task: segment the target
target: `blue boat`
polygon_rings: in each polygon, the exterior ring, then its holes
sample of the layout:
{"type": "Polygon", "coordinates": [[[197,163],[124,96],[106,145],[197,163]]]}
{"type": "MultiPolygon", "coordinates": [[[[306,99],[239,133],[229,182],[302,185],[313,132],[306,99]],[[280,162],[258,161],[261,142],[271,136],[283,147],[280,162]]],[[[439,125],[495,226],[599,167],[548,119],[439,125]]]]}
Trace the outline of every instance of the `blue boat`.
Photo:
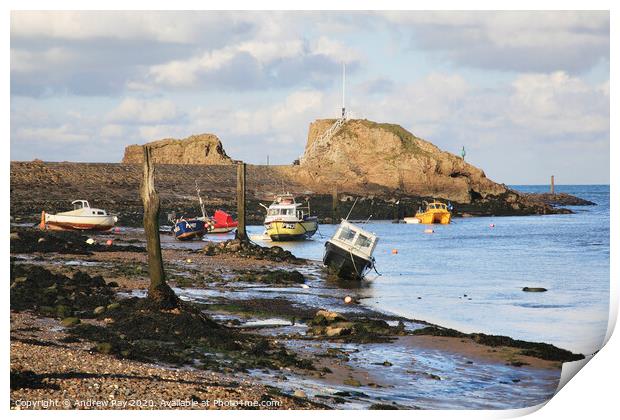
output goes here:
{"type": "Polygon", "coordinates": [[[183,241],[189,240],[198,239],[202,238],[206,233],[205,222],[194,218],[192,219],[188,219],[180,218],[175,221],[174,225],[173,232],[175,239],[183,241]]]}

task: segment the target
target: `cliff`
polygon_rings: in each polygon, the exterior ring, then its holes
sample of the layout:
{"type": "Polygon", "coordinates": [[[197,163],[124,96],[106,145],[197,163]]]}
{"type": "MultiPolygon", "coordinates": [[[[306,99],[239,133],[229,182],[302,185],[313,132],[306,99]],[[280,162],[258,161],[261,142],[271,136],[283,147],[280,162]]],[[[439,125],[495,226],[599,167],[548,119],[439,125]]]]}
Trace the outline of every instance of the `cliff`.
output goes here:
{"type": "Polygon", "coordinates": [[[316,139],[332,125],[335,120],[318,120],[310,124],[307,144],[298,175],[306,183],[320,190],[322,185],[327,186],[338,185],[339,189],[350,191],[366,191],[383,190],[395,192],[405,195],[436,197],[461,203],[468,203],[489,197],[496,197],[509,193],[507,188],[488,179],[482,170],[466,162],[460,157],[441,150],[429,142],[415,136],[397,124],[376,123],[368,120],[349,120],[326,142],[314,144],[316,139]]]}
{"type": "MultiPolygon", "coordinates": [[[[202,134],[198,135],[194,135],[184,139],[165,139],[152,142],[145,144],[152,148],[152,154],[155,163],[170,164],[195,164],[212,165],[231,164],[232,160],[225,152],[221,142],[217,136],[212,134],[202,134]]],[[[127,164],[135,164],[142,163],[143,157],[142,145],[131,145],[126,147],[122,163],[127,164]]]]}

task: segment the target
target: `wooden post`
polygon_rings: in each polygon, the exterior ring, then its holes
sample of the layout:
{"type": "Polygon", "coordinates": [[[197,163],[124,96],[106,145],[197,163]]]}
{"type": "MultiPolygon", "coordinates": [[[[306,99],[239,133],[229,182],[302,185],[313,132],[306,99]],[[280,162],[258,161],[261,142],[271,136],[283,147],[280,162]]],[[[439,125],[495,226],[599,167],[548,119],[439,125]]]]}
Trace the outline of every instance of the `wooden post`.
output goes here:
{"type": "Polygon", "coordinates": [[[550,190],[551,194],[555,194],[554,187],[554,175],[552,175],[551,178],[550,190]]]}
{"type": "Polygon", "coordinates": [[[140,192],[144,208],[144,215],[143,220],[146,239],[147,243],[148,265],[150,284],[148,291],[148,299],[163,309],[172,309],[178,307],[179,301],[175,293],[166,283],[161,250],[159,232],[159,223],[160,201],[154,185],[154,166],[151,160],[151,151],[150,147],[143,147],[144,156],[143,163],[143,175],[140,192]]]}
{"type": "Polygon", "coordinates": [[[236,235],[237,239],[243,240],[247,240],[246,225],[245,191],[246,169],[246,163],[239,163],[237,166],[237,200],[238,224],[237,231],[236,235]]]}
{"type": "Polygon", "coordinates": [[[336,186],[335,185],[332,191],[332,223],[335,224],[340,224],[339,205],[338,194],[338,190],[336,186]]]}

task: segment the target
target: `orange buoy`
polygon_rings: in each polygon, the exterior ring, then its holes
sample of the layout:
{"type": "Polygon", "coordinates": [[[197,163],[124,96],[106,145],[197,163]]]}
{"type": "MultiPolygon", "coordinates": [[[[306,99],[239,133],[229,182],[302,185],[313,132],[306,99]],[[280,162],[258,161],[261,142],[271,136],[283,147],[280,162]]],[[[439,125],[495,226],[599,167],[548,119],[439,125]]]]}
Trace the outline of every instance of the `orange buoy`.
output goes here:
{"type": "Polygon", "coordinates": [[[352,302],[352,298],[350,296],[346,296],[344,299],[344,302],[348,304],[352,302]]]}
{"type": "Polygon", "coordinates": [[[41,230],[45,230],[46,229],[45,218],[45,211],[42,211],[41,216],[41,220],[39,226],[39,227],[41,230]]]}
{"type": "Polygon", "coordinates": [[[107,247],[108,246],[111,246],[113,243],[112,239],[108,239],[106,242],[107,247]]]}
{"type": "Polygon", "coordinates": [[[435,233],[434,232],[434,230],[432,229],[426,229],[425,228],[424,233],[429,234],[435,233]]]}
{"type": "Polygon", "coordinates": [[[398,254],[398,250],[396,249],[392,249],[392,254],[398,254]]]}

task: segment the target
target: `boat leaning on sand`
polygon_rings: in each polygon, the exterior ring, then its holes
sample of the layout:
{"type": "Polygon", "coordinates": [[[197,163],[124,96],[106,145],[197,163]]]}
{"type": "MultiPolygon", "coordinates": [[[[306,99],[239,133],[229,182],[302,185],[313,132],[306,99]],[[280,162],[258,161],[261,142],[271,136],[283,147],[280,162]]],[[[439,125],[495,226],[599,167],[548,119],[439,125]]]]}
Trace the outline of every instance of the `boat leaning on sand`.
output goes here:
{"type": "Polygon", "coordinates": [[[90,207],[88,201],[84,200],[76,200],[71,203],[73,206],[73,210],[50,215],[43,210],[41,216],[40,229],[59,230],[104,231],[112,229],[118,220],[116,216],[110,215],[104,210],[90,207]]]}
{"type": "Polygon", "coordinates": [[[405,217],[404,220],[407,223],[436,224],[449,224],[451,220],[451,215],[449,206],[444,203],[436,201],[429,203],[424,200],[425,208],[423,212],[420,208],[414,217],[405,217]]]}
{"type": "Polygon", "coordinates": [[[291,241],[308,239],[314,235],[318,229],[318,218],[310,215],[309,205],[305,208],[301,208],[302,204],[296,202],[293,194],[287,194],[278,195],[271,205],[267,207],[261,204],[268,211],[264,223],[266,233],[272,241],[291,241]]]}
{"type": "Polygon", "coordinates": [[[325,243],[325,251],[323,259],[323,263],[333,272],[339,277],[346,279],[362,280],[366,271],[374,267],[375,260],[372,255],[378,242],[378,237],[374,234],[363,229],[345,220],[342,221],[332,238],[325,243]]]}
{"type": "Polygon", "coordinates": [[[206,233],[207,229],[205,222],[196,218],[186,219],[182,217],[181,218],[174,220],[174,225],[172,230],[175,240],[186,241],[197,239],[201,239],[206,233]]]}

